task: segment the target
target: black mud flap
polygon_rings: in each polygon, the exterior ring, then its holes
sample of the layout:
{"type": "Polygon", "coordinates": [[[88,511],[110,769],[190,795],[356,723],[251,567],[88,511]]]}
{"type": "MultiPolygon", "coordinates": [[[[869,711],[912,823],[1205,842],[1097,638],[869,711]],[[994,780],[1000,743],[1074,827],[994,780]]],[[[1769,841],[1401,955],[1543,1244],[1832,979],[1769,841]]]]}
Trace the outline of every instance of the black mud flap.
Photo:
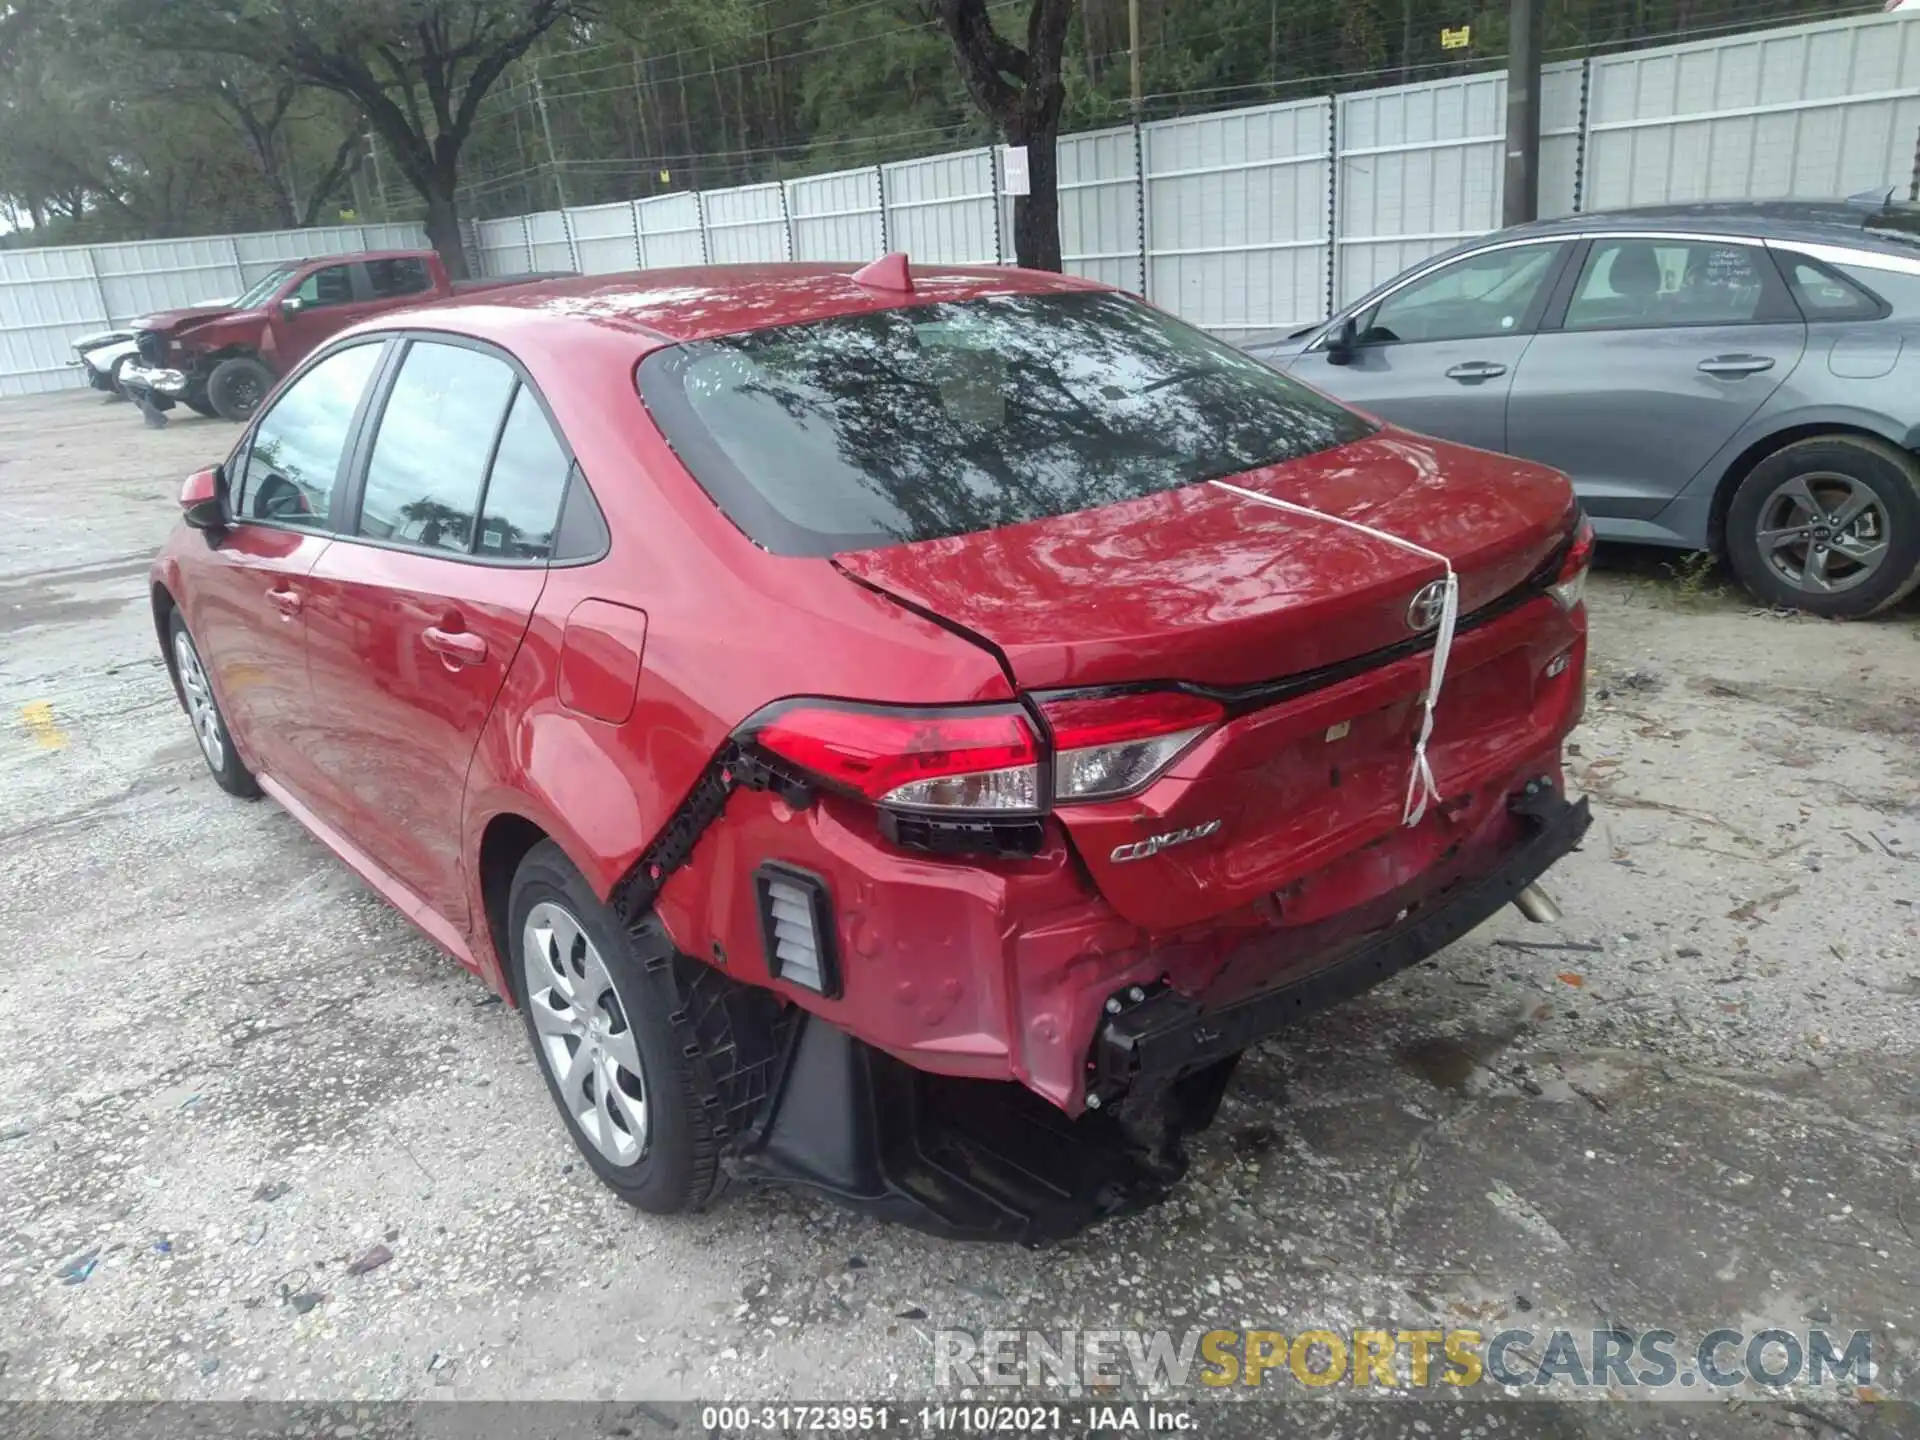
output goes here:
{"type": "Polygon", "coordinates": [[[734,1179],[806,1185],[877,1216],[950,1239],[992,1240],[1041,1245],[1075,1234],[1097,1221],[1139,1211],[1164,1199],[1185,1170],[1177,1145],[1149,1150],[1120,1119],[1092,1112],[1074,1120],[1017,1083],[959,1079],[920,1072],[811,1016],[798,1027],[780,1090],[757,1137],[730,1162],[734,1179]]]}

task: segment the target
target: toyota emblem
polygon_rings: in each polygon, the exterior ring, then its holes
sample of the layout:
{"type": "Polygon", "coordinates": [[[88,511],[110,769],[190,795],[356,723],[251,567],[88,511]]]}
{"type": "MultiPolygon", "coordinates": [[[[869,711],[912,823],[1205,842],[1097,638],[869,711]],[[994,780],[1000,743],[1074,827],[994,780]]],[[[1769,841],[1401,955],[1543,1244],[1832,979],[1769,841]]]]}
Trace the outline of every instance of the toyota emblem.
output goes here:
{"type": "Polygon", "coordinates": [[[1411,629],[1417,633],[1422,633],[1432,630],[1439,624],[1444,608],[1447,584],[1442,580],[1432,582],[1421,588],[1410,601],[1407,613],[1407,620],[1411,629]]]}

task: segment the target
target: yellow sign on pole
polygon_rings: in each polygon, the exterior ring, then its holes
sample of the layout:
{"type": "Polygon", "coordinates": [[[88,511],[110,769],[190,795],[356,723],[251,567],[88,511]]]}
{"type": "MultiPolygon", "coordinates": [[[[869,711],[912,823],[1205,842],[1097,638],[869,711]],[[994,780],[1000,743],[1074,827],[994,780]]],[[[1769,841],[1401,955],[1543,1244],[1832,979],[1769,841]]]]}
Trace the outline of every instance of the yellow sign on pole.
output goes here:
{"type": "Polygon", "coordinates": [[[1458,49],[1470,47],[1471,41],[1471,26],[1462,26],[1457,28],[1443,28],[1440,35],[1442,49],[1458,49]]]}

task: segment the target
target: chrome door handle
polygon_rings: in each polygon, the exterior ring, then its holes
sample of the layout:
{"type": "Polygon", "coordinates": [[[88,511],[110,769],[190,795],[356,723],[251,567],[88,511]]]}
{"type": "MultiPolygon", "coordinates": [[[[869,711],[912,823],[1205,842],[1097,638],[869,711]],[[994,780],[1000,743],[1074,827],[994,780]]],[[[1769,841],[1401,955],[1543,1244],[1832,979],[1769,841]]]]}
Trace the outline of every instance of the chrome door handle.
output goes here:
{"type": "Polygon", "coordinates": [[[1448,378],[1463,382],[1474,382],[1498,377],[1507,373],[1507,365],[1493,362],[1466,362],[1448,369],[1445,373],[1448,378]]]}
{"type": "Polygon", "coordinates": [[[1715,376],[1736,378],[1770,369],[1775,363],[1771,357],[1741,354],[1712,357],[1702,361],[1696,367],[1700,372],[1715,376]]]}
{"type": "Polygon", "coordinates": [[[428,626],[422,633],[423,641],[428,649],[439,655],[450,668],[479,664],[485,660],[488,652],[487,644],[481,636],[464,631],[448,631],[436,626],[428,626]]]}

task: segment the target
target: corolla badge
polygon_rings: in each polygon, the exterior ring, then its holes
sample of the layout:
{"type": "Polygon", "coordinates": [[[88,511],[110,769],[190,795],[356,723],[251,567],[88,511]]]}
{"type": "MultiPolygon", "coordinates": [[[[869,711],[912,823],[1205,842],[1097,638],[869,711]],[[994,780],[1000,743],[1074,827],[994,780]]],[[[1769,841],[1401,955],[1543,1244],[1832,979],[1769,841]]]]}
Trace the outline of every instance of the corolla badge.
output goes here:
{"type": "Polygon", "coordinates": [[[1149,837],[1141,841],[1120,845],[1111,852],[1110,859],[1115,862],[1126,862],[1148,858],[1164,850],[1199,840],[1215,833],[1221,828],[1221,820],[1213,819],[1194,826],[1149,837]]]}
{"type": "Polygon", "coordinates": [[[1441,619],[1445,602],[1446,586],[1444,581],[1434,581],[1420,589],[1410,601],[1407,613],[1407,621],[1411,629],[1419,634],[1434,629],[1441,619]]]}

